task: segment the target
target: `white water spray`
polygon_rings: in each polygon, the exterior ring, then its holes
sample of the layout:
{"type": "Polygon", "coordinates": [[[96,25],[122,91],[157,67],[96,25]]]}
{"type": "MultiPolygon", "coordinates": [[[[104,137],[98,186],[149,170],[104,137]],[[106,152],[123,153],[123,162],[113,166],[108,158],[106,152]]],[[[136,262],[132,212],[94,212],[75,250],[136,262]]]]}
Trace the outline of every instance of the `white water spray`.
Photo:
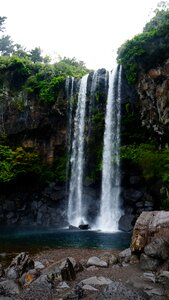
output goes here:
{"type": "Polygon", "coordinates": [[[82,190],[83,171],[84,149],[84,137],[85,121],[86,101],[87,85],[88,75],[85,75],[81,80],[77,106],[74,127],[74,133],[72,149],[71,162],[71,168],[70,185],[69,189],[68,210],[68,221],[70,225],[78,226],[85,221],[83,214],[82,196],[83,188],[82,190]]]}
{"type": "Polygon", "coordinates": [[[104,141],[103,156],[102,184],[101,204],[100,211],[100,215],[98,221],[98,226],[101,230],[106,231],[118,231],[118,222],[122,214],[119,203],[120,189],[120,155],[119,151],[120,145],[120,126],[121,112],[120,108],[121,88],[121,67],[118,69],[118,66],[114,71],[109,73],[109,85],[107,101],[105,123],[104,141]]]}

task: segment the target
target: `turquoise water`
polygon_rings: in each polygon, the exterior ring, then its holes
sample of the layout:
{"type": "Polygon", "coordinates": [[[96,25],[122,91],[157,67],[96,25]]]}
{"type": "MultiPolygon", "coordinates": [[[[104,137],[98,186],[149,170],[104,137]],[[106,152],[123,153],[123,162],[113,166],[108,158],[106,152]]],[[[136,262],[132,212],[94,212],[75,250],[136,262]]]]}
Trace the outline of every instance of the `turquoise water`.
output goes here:
{"type": "Polygon", "coordinates": [[[49,229],[27,229],[9,228],[7,229],[0,229],[0,254],[5,253],[11,253],[25,251],[31,252],[35,252],[47,249],[62,248],[85,248],[108,249],[124,249],[129,246],[130,242],[131,234],[122,232],[106,233],[97,231],[85,230],[79,230],[57,229],[53,228],[49,229]]]}

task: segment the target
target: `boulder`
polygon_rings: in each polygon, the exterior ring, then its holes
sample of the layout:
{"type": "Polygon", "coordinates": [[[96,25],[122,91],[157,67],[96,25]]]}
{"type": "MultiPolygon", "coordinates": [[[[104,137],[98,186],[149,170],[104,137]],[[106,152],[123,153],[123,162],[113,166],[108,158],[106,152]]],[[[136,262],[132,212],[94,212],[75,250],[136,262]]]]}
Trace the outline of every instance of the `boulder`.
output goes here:
{"type": "Polygon", "coordinates": [[[119,229],[126,232],[129,232],[133,229],[133,225],[135,218],[136,217],[132,214],[126,214],[122,216],[121,217],[119,221],[119,229]]]}
{"type": "Polygon", "coordinates": [[[132,249],[128,248],[119,253],[118,258],[120,262],[125,261],[123,262],[128,263],[130,261],[131,255],[131,250],[132,249]]]}
{"type": "Polygon", "coordinates": [[[78,227],[71,225],[69,225],[69,230],[80,230],[78,227]]]}
{"type": "Polygon", "coordinates": [[[141,178],[140,176],[131,176],[129,179],[130,184],[132,185],[136,185],[136,186],[140,184],[142,179],[141,178]]]}
{"type": "MultiPolygon", "coordinates": [[[[0,283],[0,291],[2,288],[5,293],[5,295],[18,295],[20,293],[20,289],[18,284],[14,281],[12,280],[8,280],[8,279],[1,282],[0,283]]],[[[0,298],[1,300],[1,296],[0,298]]]]}
{"type": "Polygon", "coordinates": [[[83,230],[87,230],[91,228],[90,227],[89,224],[80,224],[79,227],[79,229],[83,230]]]}
{"type": "Polygon", "coordinates": [[[157,271],[158,268],[160,264],[160,261],[157,259],[152,258],[142,253],[140,259],[140,266],[142,270],[147,271],[157,271]]]}
{"type": "Polygon", "coordinates": [[[143,192],[141,191],[130,188],[131,189],[128,189],[124,190],[124,191],[123,195],[125,200],[128,202],[134,203],[138,201],[142,198],[143,194],[143,192]]]}
{"type": "Polygon", "coordinates": [[[3,266],[0,264],[0,278],[3,277],[4,277],[5,273],[3,266]]]}
{"type": "Polygon", "coordinates": [[[87,262],[87,267],[93,266],[100,267],[108,267],[108,263],[103,260],[100,259],[100,258],[93,256],[94,257],[90,257],[87,262]]]}
{"type": "Polygon", "coordinates": [[[31,269],[34,269],[34,261],[31,259],[29,257],[25,252],[21,252],[23,253],[18,254],[12,261],[10,265],[6,270],[6,274],[7,278],[11,279],[15,279],[20,277],[25,273],[31,269]]]}
{"type": "Polygon", "coordinates": [[[149,212],[142,212],[138,219],[137,220],[134,227],[131,245],[131,248],[132,252],[143,252],[145,246],[150,243],[154,240],[161,237],[167,242],[169,242],[169,211],[153,211],[149,212]]]}
{"type": "Polygon", "coordinates": [[[152,241],[152,242],[145,246],[144,250],[145,254],[149,256],[150,257],[158,259],[162,261],[164,261],[168,259],[169,257],[169,244],[162,238],[158,238],[152,241]]]}
{"type": "Polygon", "coordinates": [[[157,279],[156,277],[157,282],[163,284],[164,285],[168,285],[169,281],[169,271],[164,271],[160,272],[160,274],[158,274],[157,279]]]}
{"type": "Polygon", "coordinates": [[[103,276],[98,277],[94,276],[95,277],[91,277],[83,280],[78,284],[81,286],[88,285],[92,286],[95,285],[93,286],[98,285],[108,285],[112,283],[112,280],[108,279],[110,278],[101,277],[103,276]]]}
{"type": "Polygon", "coordinates": [[[75,280],[76,276],[76,274],[72,263],[70,259],[68,257],[67,260],[63,263],[62,264],[60,270],[61,268],[61,276],[63,281],[71,281],[75,280]]]}

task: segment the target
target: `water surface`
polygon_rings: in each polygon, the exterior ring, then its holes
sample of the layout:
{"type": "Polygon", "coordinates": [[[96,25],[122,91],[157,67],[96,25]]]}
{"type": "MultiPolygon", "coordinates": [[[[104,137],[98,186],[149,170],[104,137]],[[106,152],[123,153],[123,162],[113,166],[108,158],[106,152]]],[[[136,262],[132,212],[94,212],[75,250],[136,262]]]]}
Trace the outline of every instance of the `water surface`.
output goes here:
{"type": "Polygon", "coordinates": [[[35,252],[47,249],[64,248],[85,248],[108,249],[124,249],[129,246],[130,242],[131,235],[129,233],[119,232],[109,233],[111,232],[106,233],[98,231],[84,230],[79,230],[57,229],[53,228],[47,229],[36,229],[14,228],[6,228],[0,230],[0,253],[8,253],[26,251],[31,252],[35,252]]]}

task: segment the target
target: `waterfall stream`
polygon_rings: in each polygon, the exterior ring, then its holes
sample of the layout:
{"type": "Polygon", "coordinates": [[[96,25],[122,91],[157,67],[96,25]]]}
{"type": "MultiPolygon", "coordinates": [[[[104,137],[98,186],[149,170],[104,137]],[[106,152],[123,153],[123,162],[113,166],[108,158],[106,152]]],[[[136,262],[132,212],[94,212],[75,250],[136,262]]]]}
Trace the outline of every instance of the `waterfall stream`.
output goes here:
{"type": "Polygon", "coordinates": [[[84,137],[85,121],[86,101],[87,85],[88,75],[85,75],[81,80],[79,93],[78,97],[78,101],[75,118],[74,125],[74,134],[72,148],[71,162],[70,160],[71,166],[70,183],[69,188],[68,211],[68,221],[70,225],[78,226],[86,220],[83,215],[82,190],[83,171],[84,149],[84,137]]]}
{"type": "Polygon", "coordinates": [[[119,203],[120,189],[120,155],[119,151],[120,145],[120,126],[121,112],[120,108],[121,86],[121,67],[117,67],[113,72],[109,72],[109,85],[107,101],[105,121],[104,143],[103,152],[103,156],[102,183],[102,189],[101,200],[100,215],[98,219],[98,225],[101,230],[106,231],[118,231],[118,222],[122,213],[120,207],[119,203]]]}

